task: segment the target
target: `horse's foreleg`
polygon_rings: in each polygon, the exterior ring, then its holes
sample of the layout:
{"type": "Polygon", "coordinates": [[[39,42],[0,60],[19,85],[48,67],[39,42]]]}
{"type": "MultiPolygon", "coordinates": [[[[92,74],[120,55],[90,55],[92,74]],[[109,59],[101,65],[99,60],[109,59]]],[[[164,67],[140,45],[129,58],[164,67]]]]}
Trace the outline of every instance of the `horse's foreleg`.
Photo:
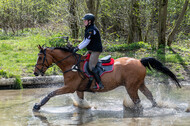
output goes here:
{"type": "Polygon", "coordinates": [[[148,99],[151,101],[152,105],[152,107],[156,107],[157,105],[156,101],[154,99],[152,94],[147,87],[143,84],[142,84],[139,89],[140,89],[140,90],[147,98],[148,99]]]}
{"type": "Polygon", "coordinates": [[[74,92],[74,97],[72,97],[73,102],[74,106],[82,108],[87,108],[85,109],[91,108],[91,107],[87,101],[84,97],[84,92],[75,91],[77,92],[75,94],[74,92]]]}
{"type": "Polygon", "coordinates": [[[74,91],[74,90],[68,87],[65,86],[61,88],[54,91],[50,93],[44,98],[42,99],[40,103],[36,103],[33,108],[34,111],[36,111],[40,109],[41,107],[42,106],[46,104],[50,99],[51,98],[57,95],[59,95],[69,93],[73,93],[74,91]]]}
{"type": "Polygon", "coordinates": [[[40,107],[47,103],[51,97],[55,96],[55,92],[54,91],[50,93],[44,98],[43,98],[39,104],[37,103],[34,105],[33,110],[35,111],[40,109],[40,107]]]}

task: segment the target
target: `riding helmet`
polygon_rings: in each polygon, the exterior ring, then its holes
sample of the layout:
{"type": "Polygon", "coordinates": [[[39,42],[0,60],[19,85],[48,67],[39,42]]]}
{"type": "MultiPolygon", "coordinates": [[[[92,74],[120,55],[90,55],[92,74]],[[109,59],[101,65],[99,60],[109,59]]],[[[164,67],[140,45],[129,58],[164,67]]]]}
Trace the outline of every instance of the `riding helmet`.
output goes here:
{"type": "Polygon", "coordinates": [[[90,13],[86,13],[88,14],[84,14],[86,15],[81,19],[86,20],[91,20],[92,24],[94,22],[95,18],[96,17],[92,14],[90,13]]]}

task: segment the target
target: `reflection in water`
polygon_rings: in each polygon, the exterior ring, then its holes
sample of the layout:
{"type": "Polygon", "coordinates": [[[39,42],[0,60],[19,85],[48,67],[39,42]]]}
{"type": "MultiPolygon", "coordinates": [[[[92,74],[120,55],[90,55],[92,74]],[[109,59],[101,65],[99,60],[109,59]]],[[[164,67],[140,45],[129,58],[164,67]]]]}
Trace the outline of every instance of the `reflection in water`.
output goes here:
{"type": "Polygon", "coordinates": [[[123,117],[125,118],[138,117],[142,117],[143,115],[143,108],[137,109],[127,107],[123,106],[123,117]]]}
{"type": "Polygon", "coordinates": [[[43,122],[41,123],[47,124],[47,126],[50,126],[51,125],[48,120],[46,116],[44,116],[38,112],[33,112],[34,116],[38,118],[43,122]]]}
{"type": "Polygon", "coordinates": [[[41,120],[43,124],[51,125],[50,121],[51,122],[54,122],[54,124],[59,125],[55,123],[57,123],[66,124],[78,125],[90,122],[94,120],[95,119],[95,115],[92,111],[91,109],[85,109],[79,108],[72,106],[67,106],[65,107],[47,108],[40,110],[42,111],[37,112],[33,112],[34,116],[41,120]]]}
{"type": "Polygon", "coordinates": [[[133,124],[135,123],[143,123],[141,121],[139,122],[139,118],[145,119],[147,123],[147,121],[151,123],[153,120],[153,122],[158,119],[152,119],[152,117],[156,117],[156,118],[160,117],[164,117],[168,118],[172,117],[173,119],[172,115],[175,115],[179,112],[178,111],[174,109],[164,108],[156,108],[158,107],[152,108],[153,107],[149,108],[141,109],[137,110],[133,108],[127,108],[124,106],[123,105],[123,110],[118,110],[114,111],[112,110],[108,110],[86,109],[78,108],[74,106],[67,106],[63,107],[51,107],[43,108],[41,111],[37,112],[33,112],[33,115],[37,118],[45,125],[51,126],[52,125],[64,125],[62,124],[71,125],[76,125],[87,124],[94,121],[97,122],[98,119],[129,119],[131,120],[127,122],[133,124]]]}
{"type": "Polygon", "coordinates": [[[52,107],[45,108],[41,110],[38,112],[33,112],[34,116],[41,120],[41,122],[47,125],[51,125],[53,124],[49,122],[63,122],[60,124],[78,125],[85,124],[95,120],[99,118],[127,118],[138,117],[142,116],[142,114],[143,110],[136,110],[132,108],[127,108],[123,106],[123,109],[125,110],[119,110],[115,111],[107,110],[87,109],[84,109],[73,106],[66,106],[64,107],[52,107]]]}
{"type": "Polygon", "coordinates": [[[24,126],[28,125],[43,126],[51,126],[74,125],[91,125],[89,126],[106,125],[113,126],[118,125],[123,126],[127,125],[131,126],[138,125],[148,125],[152,126],[167,125],[183,125],[189,126],[190,122],[190,113],[185,112],[190,102],[189,95],[190,91],[190,87],[180,89],[180,90],[173,88],[169,93],[164,91],[160,85],[159,90],[153,86],[153,88],[150,88],[155,98],[158,103],[159,107],[152,108],[150,103],[144,96],[140,94],[142,105],[144,109],[138,111],[134,109],[124,107],[122,103],[123,103],[123,88],[119,88],[115,90],[110,92],[93,94],[88,92],[85,97],[92,106],[92,109],[83,109],[72,106],[72,101],[69,95],[63,95],[55,97],[50,100],[47,105],[43,106],[39,112],[33,112],[32,108],[35,102],[36,102],[45,95],[55,89],[50,88],[36,89],[12,90],[0,90],[0,99],[0,125],[5,126],[18,126],[22,125],[24,126]]]}

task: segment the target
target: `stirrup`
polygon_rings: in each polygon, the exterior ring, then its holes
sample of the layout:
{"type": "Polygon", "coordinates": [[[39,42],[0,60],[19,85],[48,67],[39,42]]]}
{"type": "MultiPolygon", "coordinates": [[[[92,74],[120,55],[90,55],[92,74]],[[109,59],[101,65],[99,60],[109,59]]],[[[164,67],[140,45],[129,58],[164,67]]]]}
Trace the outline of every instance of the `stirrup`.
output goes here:
{"type": "Polygon", "coordinates": [[[100,84],[96,83],[96,85],[92,88],[95,89],[100,90],[104,89],[104,85],[102,84],[100,84]]]}

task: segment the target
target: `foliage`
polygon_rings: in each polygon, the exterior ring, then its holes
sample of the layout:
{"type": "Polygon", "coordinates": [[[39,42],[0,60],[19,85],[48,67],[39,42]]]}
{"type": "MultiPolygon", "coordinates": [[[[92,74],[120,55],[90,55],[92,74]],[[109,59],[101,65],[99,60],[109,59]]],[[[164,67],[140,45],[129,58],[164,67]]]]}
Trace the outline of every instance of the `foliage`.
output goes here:
{"type": "MultiPolygon", "coordinates": [[[[61,33],[67,32],[67,36],[71,36],[74,30],[69,28],[69,24],[75,19],[79,28],[84,30],[81,18],[88,10],[84,0],[80,0],[76,1],[76,6],[74,6],[76,13],[76,17],[72,17],[69,11],[69,7],[71,1],[65,0],[4,0],[0,0],[0,7],[0,40],[5,40],[9,36],[5,36],[2,34],[11,35],[20,35],[20,32],[24,33],[25,29],[34,28],[40,28],[45,31],[47,36],[60,32],[61,33]]],[[[124,37],[126,41],[129,34],[130,24],[130,18],[131,6],[132,0],[120,0],[116,1],[112,0],[110,1],[100,0],[99,8],[97,16],[97,25],[101,32],[103,38],[108,39],[123,39],[124,37]]],[[[148,42],[154,42],[155,46],[157,41],[158,18],[157,20],[158,11],[156,7],[156,1],[143,1],[137,0],[140,6],[139,17],[140,17],[141,27],[143,38],[150,34],[147,38],[148,42]]],[[[184,3],[184,0],[170,0],[168,4],[167,26],[167,30],[166,35],[170,32],[181,11],[182,7],[184,3]]],[[[187,11],[183,20],[180,30],[181,31],[178,37],[183,36],[183,38],[188,39],[189,29],[189,25],[190,11],[187,11]]],[[[79,36],[83,39],[83,30],[79,30],[79,36]]]]}
{"type": "Polygon", "coordinates": [[[11,38],[12,38],[12,36],[4,35],[0,35],[0,40],[7,40],[11,38]]]}
{"type": "Polygon", "coordinates": [[[23,88],[22,84],[21,77],[17,75],[13,75],[12,73],[9,73],[5,71],[2,69],[0,71],[0,78],[15,78],[15,83],[12,87],[15,89],[22,89],[23,88]]]}
{"type": "Polygon", "coordinates": [[[15,76],[15,80],[16,78],[15,83],[13,86],[14,89],[23,89],[21,77],[20,79],[20,76],[15,76]]]}
{"type": "Polygon", "coordinates": [[[131,51],[134,50],[132,51],[137,50],[139,49],[142,48],[150,49],[151,47],[148,43],[140,42],[136,42],[128,45],[126,44],[111,44],[106,47],[106,51],[114,52],[115,51],[131,51]]]}
{"type": "Polygon", "coordinates": [[[0,71],[0,77],[7,78],[13,78],[15,76],[13,74],[9,73],[8,73],[2,69],[0,71]]]}
{"type": "Polygon", "coordinates": [[[66,46],[69,39],[69,37],[63,36],[59,35],[61,34],[55,34],[57,35],[53,35],[49,40],[49,45],[50,43],[51,47],[62,47],[66,46]]]}

